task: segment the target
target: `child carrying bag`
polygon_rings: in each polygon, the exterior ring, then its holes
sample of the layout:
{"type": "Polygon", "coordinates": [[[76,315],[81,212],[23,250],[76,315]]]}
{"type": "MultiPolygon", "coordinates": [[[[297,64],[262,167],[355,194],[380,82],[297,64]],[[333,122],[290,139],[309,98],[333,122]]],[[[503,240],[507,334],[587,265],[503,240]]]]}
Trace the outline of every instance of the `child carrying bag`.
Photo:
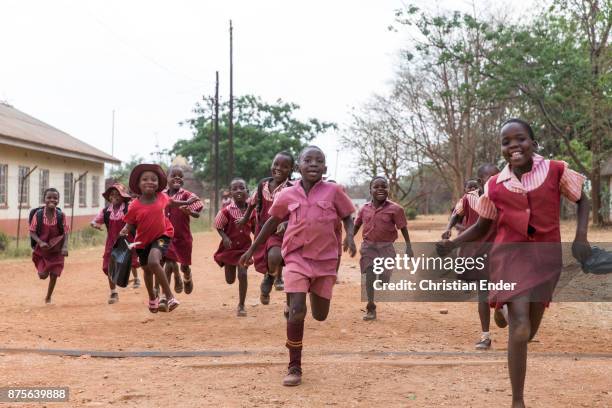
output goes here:
{"type": "Polygon", "coordinates": [[[127,241],[124,237],[120,236],[115,243],[111,252],[109,263],[109,275],[112,282],[121,287],[126,287],[129,281],[131,269],[132,252],[127,241]]]}

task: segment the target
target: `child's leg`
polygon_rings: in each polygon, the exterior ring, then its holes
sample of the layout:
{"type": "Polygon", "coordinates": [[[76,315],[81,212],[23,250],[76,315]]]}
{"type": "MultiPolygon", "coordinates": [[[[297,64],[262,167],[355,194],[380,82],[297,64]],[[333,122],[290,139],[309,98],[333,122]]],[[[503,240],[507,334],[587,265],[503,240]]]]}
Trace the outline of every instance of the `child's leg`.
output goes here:
{"type": "Polygon", "coordinates": [[[307,312],[306,303],[306,293],[288,293],[289,305],[289,313],[287,323],[287,339],[286,346],[289,350],[289,359],[288,374],[283,381],[283,385],[291,386],[301,384],[301,363],[302,345],[304,326],[304,320],[307,312]]]}
{"type": "Polygon", "coordinates": [[[269,249],[267,256],[268,264],[268,272],[273,276],[278,276],[279,270],[282,269],[282,261],[283,261],[281,253],[281,247],[275,246],[269,249]]]}
{"type": "Polygon", "coordinates": [[[366,320],[372,320],[376,319],[376,305],[374,302],[374,282],[380,277],[373,272],[373,265],[367,268],[365,273],[366,277],[366,293],[368,302],[367,305],[367,310],[366,314],[363,319],[366,320]]]}
{"type": "Polygon", "coordinates": [[[154,274],[158,283],[161,287],[163,292],[168,300],[173,299],[174,297],[167,279],[166,274],[164,270],[161,265],[162,257],[162,253],[159,249],[154,247],[155,248],[151,248],[148,259],[148,267],[150,271],[154,274]]]}
{"type": "Polygon", "coordinates": [[[246,296],[248,286],[247,275],[247,269],[242,267],[238,267],[239,292],[239,306],[240,306],[244,307],[246,296]]]}
{"type": "Polygon", "coordinates": [[[184,288],[186,294],[190,294],[193,290],[193,283],[192,279],[190,266],[181,264],[180,269],[183,274],[184,288]]]}
{"type": "MultiPolygon", "coordinates": [[[[177,262],[173,262],[172,269],[172,273],[174,273],[175,285],[175,292],[180,293],[183,291],[183,282],[181,277],[180,274],[179,266],[177,262]]],[[[170,283],[170,278],[169,281],[170,283]]]]}
{"type": "Polygon", "coordinates": [[[521,298],[508,304],[509,316],[508,363],[510,377],[512,389],[512,408],[524,408],[524,385],[526,373],[527,359],[527,346],[531,331],[530,314],[530,304],[526,298],[521,298]]]}
{"type": "Polygon", "coordinates": [[[529,342],[533,339],[537,333],[545,311],[545,305],[539,302],[534,302],[530,304],[530,325],[531,329],[530,331],[529,342]]]}
{"type": "Polygon", "coordinates": [[[149,298],[149,300],[153,300],[157,297],[157,293],[155,293],[154,288],[154,275],[152,271],[150,269],[148,265],[146,266],[142,266],[144,279],[148,294],[149,298]]]}
{"type": "Polygon", "coordinates": [[[224,266],[225,272],[226,283],[231,284],[235,283],[236,275],[236,266],[234,265],[226,265],[224,266]]]}
{"type": "Polygon", "coordinates": [[[51,274],[49,276],[49,281],[47,294],[45,299],[47,303],[50,303],[53,292],[56,284],[57,279],[57,275],[51,274]]]}
{"type": "Polygon", "coordinates": [[[170,284],[174,268],[176,265],[177,264],[173,261],[166,261],[165,265],[164,266],[164,271],[166,275],[167,282],[170,284]]]}
{"type": "Polygon", "coordinates": [[[113,291],[117,288],[116,287],[115,283],[113,283],[110,276],[107,276],[109,284],[110,290],[113,291]]]}
{"type": "Polygon", "coordinates": [[[131,270],[133,276],[136,281],[138,278],[137,269],[136,267],[132,267],[131,270]]]}
{"type": "Polygon", "coordinates": [[[314,319],[318,321],[323,321],[327,318],[330,308],[330,299],[326,299],[317,295],[316,293],[310,293],[311,312],[314,319]]]}
{"type": "Polygon", "coordinates": [[[488,290],[483,290],[485,291],[478,290],[478,299],[479,301],[478,306],[478,310],[481,326],[483,332],[489,332],[490,328],[490,307],[488,303],[488,290]]]}

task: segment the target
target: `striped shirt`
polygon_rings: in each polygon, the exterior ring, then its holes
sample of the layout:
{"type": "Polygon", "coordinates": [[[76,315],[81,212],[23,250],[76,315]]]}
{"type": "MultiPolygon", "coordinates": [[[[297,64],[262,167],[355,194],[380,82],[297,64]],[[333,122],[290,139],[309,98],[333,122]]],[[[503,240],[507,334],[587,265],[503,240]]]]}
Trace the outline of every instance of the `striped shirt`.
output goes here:
{"type": "MultiPolygon", "coordinates": [[[[550,164],[550,160],[546,160],[538,154],[533,154],[533,161],[532,170],[522,175],[521,180],[513,173],[508,163],[497,177],[496,183],[502,183],[505,188],[512,192],[519,193],[527,193],[536,189],[543,184],[549,172],[550,164]]],[[[561,194],[569,200],[575,202],[580,199],[582,192],[582,188],[586,177],[575,171],[569,168],[567,163],[563,162],[564,166],[564,170],[559,183],[559,187],[561,194]]],[[[485,186],[484,194],[479,199],[475,209],[481,217],[489,219],[497,219],[497,210],[494,203],[490,199],[488,195],[488,182],[485,186]]]]}
{"type": "Polygon", "coordinates": [[[123,220],[123,217],[125,213],[124,210],[127,205],[124,201],[116,208],[112,205],[101,209],[94,219],[93,222],[97,224],[104,224],[104,214],[110,207],[110,215],[109,220],[115,221],[119,221],[123,220]]]}
{"type": "MultiPolygon", "coordinates": [[[[57,225],[57,210],[56,208],[51,219],[48,219],[46,214],[45,207],[43,207],[43,224],[49,226],[53,226],[57,225]]],[[[31,222],[29,227],[29,231],[36,233],[38,222],[37,217],[38,216],[34,215],[31,222]]],[[[69,233],[69,226],[67,222],[67,218],[66,214],[63,214],[63,221],[64,233],[69,233]]]]}
{"type": "MultiPolygon", "coordinates": [[[[278,186],[271,193],[269,190],[269,181],[264,182],[262,187],[262,199],[269,201],[273,201],[277,193],[287,186],[289,180],[287,179],[282,183],[278,186]]],[[[247,202],[252,205],[257,205],[257,188],[251,196],[247,202]]]]}
{"type": "Polygon", "coordinates": [[[193,212],[201,212],[204,207],[202,202],[197,195],[187,190],[181,188],[174,194],[170,196],[169,191],[167,188],[163,191],[174,201],[186,201],[194,197],[198,198],[198,200],[191,204],[186,207],[193,212]]]}
{"type": "MultiPolygon", "coordinates": [[[[468,201],[469,206],[473,209],[476,208],[479,199],[478,190],[474,190],[465,194],[464,197],[466,197],[468,201]]],[[[457,203],[454,210],[454,214],[462,216],[464,215],[463,198],[457,202],[457,203]]]]}
{"type": "MultiPolygon", "coordinates": [[[[233,200],[223,209],[229,211],[230,215],[236,220],[240,219],[245,215],[247,207],[243,210],[238,207],[233,200]]],[[[216,216],[214,221],[214,225],[216,229],[224,230],[229,221],[222,209],[216,216]]]]}

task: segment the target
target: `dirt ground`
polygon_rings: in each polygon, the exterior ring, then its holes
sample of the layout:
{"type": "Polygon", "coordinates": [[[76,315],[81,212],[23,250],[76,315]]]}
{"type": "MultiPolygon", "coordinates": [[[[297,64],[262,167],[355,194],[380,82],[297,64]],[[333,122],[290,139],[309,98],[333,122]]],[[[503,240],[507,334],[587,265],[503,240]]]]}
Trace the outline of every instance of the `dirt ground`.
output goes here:
{"type": "MultiPolygon", "coordinates": [[[[53,305],[43,304],[47,282],[38,280],[31,260],[0,261],[2,318],[0,322],[0,387],[66,386],[70,388],[69,403],[12,404],[21,407],[61,406],[192,407],[219,406],[223,407],[312,406],[486,407],[510,405],[510,389],[506,361],[507,330],[492,326],[493,350],[479,353],[473,349],[480,333],[476,303],[380,303],[378,321],[362,322],[364,304],[360,300],[360,278],[357,260],[344,257],[328,320],[320,323],[308,317],[304,336],[303,385],[295,388],[283,388],[280,383],[286,371],[285,326],[282,313],[285,294],[273,291],[270,306],[259,304],[260,275],[249,269],[248,317],[236,318],[237,284],[225,285],[223,273],[211,259],[220,239],[212,232],[195,234],[193,265],[195,288],[191,295],[178,294],[181,304],[173,313],[148,313],[145,287],[120,289],[120,303],[107,305],[108,289],[101,267],[101,247],[71,252],[62,277],[58,281],[53,305]],[[95,357],[97,351],[128,352],[167,352],[165,356],[111,358],[95,357]],[[70,353],[42,354],[41,349],[76,350],[71,357],[70,353]],[[182,352],[211,351],[200,356],[176,356],[182,352]]],[[[529,407],[612,407],[612,303],[554,303],[547,312],[535,342],[530,344],[525,399],[529,407]]],[[[423,217],[408,224],[413,241],[436,240],[445,222],[444,217],[423,217]]],[[[590,240],[612,242],[612,230],[590,232],[590,240]]],[[[570,240],[573,233],[569,224],[563,228],[564,239],[570,240]]]]}

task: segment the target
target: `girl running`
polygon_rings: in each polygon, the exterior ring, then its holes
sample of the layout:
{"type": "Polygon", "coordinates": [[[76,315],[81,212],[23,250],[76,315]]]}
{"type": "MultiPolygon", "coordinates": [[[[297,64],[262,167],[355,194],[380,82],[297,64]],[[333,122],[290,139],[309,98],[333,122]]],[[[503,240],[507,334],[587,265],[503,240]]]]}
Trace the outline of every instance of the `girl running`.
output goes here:
{"type": "Polygon", "coordinates": [[[68,239],[69,229],[66,217],[57,207],[60,196],[59,192],[54,188],[48,188],[43,192],[45,206],[36,210],[30,222],[29,229],[31,238],[35,244],[32,256],[32,260],[36,267],[40,279],[45,279],[49,276],[49,283],[45,303],[50,304],[57,279],[60,277],[64,267],[64,260],[68,255],[68,239]]]}
{"type": "Polygon", "coordinates": [[[299,155],[299,169],[303,180],[281,191],[275,199],[269,211],[270,216],[252,245],[240,259],[239,265],[246,267],[257,248],[265,243],[285,218],[290,217],[282,244],[282,255],[285,262],[285,291],[288,296],[287,340],[286,345],[289,350],[289,362],[288,373],[282,384],[286,386],[300,385],[302,376],[301,363],[302,342],[306,312],[306,295],[309,291],[313,318],[322,321],[326,319],[329,312],[331,298],[336,277],[336,267],[338,255],[338,246],[334,229],[336,220],[341,219],[344,224],[346,235],[343,247],[354,257],[356,250],[353,235],[353,222],[351,216],[354,210],[351,200],[339,185],[322,181],[322,176],[326,171],[325,156],[321,149],[315,146],[308,146],[299,155]]]}
{"type": "Polygon", "coordinates": [[[490,178],[476,207],[479,217],[476,223],[453,241],[446,240],[438,243],[438,251],[441,256],[464,243],[476,241],[485,236],[494,223],[497,229],[493,246],[490,252],[489,271],[491,282],[515,282],[515,289],[505,291],[489,291],[489,304],[495,308],[496,321],[501,327],[507,323],[499,310],[506,304],[508,308],[509,337],[508,344],[508,364],[512,390],[512,408],[524,408],[524,386],[526,370],[528,341],[536,335],[545,310],[552,298],[553,292],[560,275],[562,264],[560,241],[560,199],[562,195],[577,203],[577,228],[572,250],[574,257],[581,261],[587,259],[590,254],[590,246],[587,240],[589,209],[588,199],[582,189],[585,177],[568,168],[567,162],[548,160],[535,153],[537,146],[531,125],[519,119],[510,119],[502,125],[500,137],[501,153],[508,163],[499,174],[490,178]]]}
{"type": "Polygon", "coordinates": [[[238,265],[239,259],[251,245],[251,235],[253,227],[253,220],[244,224],[239,225],[236,221],[241,219],[247,211],[248,203],[247,205],[248,193],[246,183],[243,179],[237,178],[230,183],[230,193],[232,197],[232,202],[218,213],[215,219],[215,227],[222,239],[218,249],[214,254],[214,258],[218,265],[225,268],[225,279],[228,284],[233,284],[238,274],[239,288],[239,301],[237,309],[237,316],[242,317],[247,315],[245,307],[245,301],[248,284],[247,277],[247,268],[238,265]]]}
{"type": "MultiPolygon", "coordinates": [[[[270,217],[269,210],[277,194],[283,189],[292,185],[290,178],[295,167],[294,158],[289,152],[284,151],[278,153],[273,160],[271,168],[272,177],[264,179],[258,184],[256,191],[250,199],[248,208],[244,216],[238,221],[239,225],[245,225],[250,219],[253,209],[256,209],[256,226],[255,235],[259,234],[265,223],[270,217]]],[[[279,290],[283,290],[284,285],[282,276],[283,260],[281,253],[281,247],[284,230],[282,226],[278,231],[268,237],[265,245],[261,245],[254,254],[254,265],[256,270],[264,275],[260,288],[261,292],[260,297],[261,303],[265,305],[269,304],[271,290],[273,285],[279,290]]]]}
{"type": "MultiPolygon", "coordinates": [[[[111,293],[107,303],[112,304],[116,303],[119,299],[117,290],[109,275],[109,262],[112,249],[121,231],[125,225],[123,218],[127,212],[129,203],[131,199],[124,186],[119,183],[115,183],[106,190],[102,195],[110,204],[103,208],[94,219],[90,225],[94,228],[102,230],[102,225],[105,225],[107,232],[107,236],[103,258],[102,270],[107,276],[111,293]]],[[[138,265],[138,260],[134,251],[132,258],[132,272],[135,276],[134,287],[139,287],[139,281],[136,273],[136,269],[138,265]]],[[[127,241],[132,242],[131,238],[127,241]]]]}
{"type": "MultiPolygon", "coordinates": [[[[173,273],[175,278],[175,292],[180,293],[183,291],[183,281],[186,294],[190,294],[193,289],[193,282],[190,267],[191,263],[192,247],[193,239],[190,228],[190,217],[198,218],[203,208],[203,204],[199,199],[189,206],[173,207],[168,207],[166,211],[169,218],[174,228],[174,236],[165,257],[166,262],[165,269],[169,284],[173,273]],[[183,274],[183,280],[180,275],[178,263],[180,263],[180,270],[183,274]]],[[[169,197],[176,201],[186,201],[197,196],[191,192],[182,188],[184,181],[183,171],[177,167],[172,167],[169,171],[168,189],[166,191],[169,197]]]]}
{"type": "MultiPolygon", "coordinates": [[[[395,258],[396,254],[394,243],[398,239],[397,229],[401,231],[404,238],[406,247],[405,252],[409,257],[413,256],[404,208],[388,199],[389,187],[386,177],[378,176],[372,179],[370,183],[370,192],[372,200],[361,207],[355,222],[353,235],[355,236],[363,224],[363,240],[360,250],[361,257],[360,262],[361,273],[366,276],[366,292],[368,301],[366,314],[362,320],[370,321],[376,319],[376,306],[374,302],[374,282],[380,278],[374,274],[373,267],[374,259],[379,257],[386,258],[395,258]]],[[[392,270],[385,270],[382,275],[381,280],[386,283],[390,280],[392,270]]]]}
{"type": "Polygon", "coordinates": [[[161,264],[174,234],[174,229],[170,221],[164,213],[167,206],[178,207],[192,204],[198,199],[194,197],[186,201],[175,201],[162,192],[167,182],[165,173],[159,165],[153,164],[139,164],[131,172],[129,182],[130,190],[139,195],[136,200],[132,201],[124,218],[126,224],[119,234],[126,237],[130,233],[135,234],[135,245],[139,260],[144,272],[144,277],[149,297],[149,310],[153,313],[157,313],[160,307],[167,311],[171,311],[179,305],[179,301],[174,297],[161,264]],[[153,281],[154,276],[160,284],[165,296],[160,306],[160,300],[154,290],[153,281]]]}

